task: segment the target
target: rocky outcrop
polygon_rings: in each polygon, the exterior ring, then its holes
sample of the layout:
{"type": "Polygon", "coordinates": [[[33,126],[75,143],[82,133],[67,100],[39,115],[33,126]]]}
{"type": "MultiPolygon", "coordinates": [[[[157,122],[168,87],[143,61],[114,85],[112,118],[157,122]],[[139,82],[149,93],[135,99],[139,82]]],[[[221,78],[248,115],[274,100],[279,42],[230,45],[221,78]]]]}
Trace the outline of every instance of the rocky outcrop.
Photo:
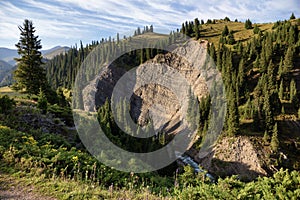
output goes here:
{"type": "Polygon", "coordinates": [[[258,176],[264,176],[268,174],[264,168],[264,159],[265,161],[264,154],[262,148],[254,147],[252,143],[248,137],[240,136],[232,138],[226,137],[219,140],[219,141],[210,152],[203,157],[200,155],[196,155],[195,158],[204,168],[217,175],[222,176],[238,175],[240,179],[247,180],[252,180],[258,176]]]}
{"type": "MultiPolygon", "coordinates": [[[[136,81],[134,88],[126,88],[123,90],[134,89],[133,93],[130,98],[131,104],[131,115],[133,119],[141,125],[145,124],[149,118],[153,119],[154,126],[157,130],[163,128],[167,124],[177,124],[181,119],[182,113],[182,103],[187,102],[186,95],[190,87],[194,93],[199,99],[208,94],[208,89],[202,73],[202,68],[206,58],[206,44],[201,45],[194,41],[189,41],[184,45],[177,48],[172,52],[164,54],[160,54],[137,67],[135,80],[128,80],[128,82],[136,81]],[[189,86],[183,85],[181,79],[185,79],[189,86]],[[144,85],[140,83],[145,81],[149,83],[144,85]],[[169,85],[175,86],[173,88],[167,87],[169,85]],[[157,72],[160,76],[158,81],[157,72]],[[156,74],[153,73],[155,70],[156,74]]],[[[111,98],[112,93],[115,86],[118,81],[126,72],[123,68],[111,65],[105,67],[101,72],[83,91],[83,97],[84,110],[89,111],[94,111],[105,102],[106,98],[111,98]]]]}

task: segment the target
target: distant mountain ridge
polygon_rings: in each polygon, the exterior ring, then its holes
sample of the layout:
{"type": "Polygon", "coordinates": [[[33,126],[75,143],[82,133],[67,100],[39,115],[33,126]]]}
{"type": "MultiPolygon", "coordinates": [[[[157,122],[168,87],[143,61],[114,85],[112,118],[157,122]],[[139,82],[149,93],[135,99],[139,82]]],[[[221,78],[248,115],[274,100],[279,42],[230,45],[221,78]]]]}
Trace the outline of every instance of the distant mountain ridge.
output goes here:
{"type": "MultiPolygon", "coordinates": [[[[16,60],[15,62],[14,58],[19,57],[17,50],[18,49],[12,49],[0,47],[0,87],[5,85],[9,85],[11,83],[12,77],[12,72],[15,68],[16,60]]],[[[45,62],[46,59],[46,61],[51,59],[57,55],[62,54],[60,53],[65,53],[71,48],[64,46],[65,47],[59,46],[58,46],[53,47],[53,48],[41,51],[45,62]]]]}
{"type": "MultiPolygon", "coordinates": [[[[16,62],[15,62],[14,58],[18,57],[18,54],[17,49],[12,49],[0,47],[0,60],[5,61],[5,62],[10,64],[10,65],[14,66],[16,62]]],[[[47,59],[52,59],[53,57],[62,53],[64,53],[70,49],[69,47],[65,46],[56,46],[50,49],[42,50],[43,57],[47,59]]]]}

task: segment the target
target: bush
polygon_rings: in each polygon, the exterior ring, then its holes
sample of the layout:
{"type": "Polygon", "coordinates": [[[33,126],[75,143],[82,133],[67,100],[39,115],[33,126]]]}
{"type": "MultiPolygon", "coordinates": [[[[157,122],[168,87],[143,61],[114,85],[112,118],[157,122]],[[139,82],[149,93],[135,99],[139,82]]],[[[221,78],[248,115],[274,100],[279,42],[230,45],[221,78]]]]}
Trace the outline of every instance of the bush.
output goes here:
{"type": "Polygon", "coordinates": [[[260,31],[259,27],[256,25],[255,24],[253,31],[254,34],[258,34],[260,31]]]}
{"type": "Polygon", "coordinates": [[[15,101],[12,99],[11,99],[6,95],[5,95],[1,97],[0,100],[0,113],[6,114],[11,110],[12,110],[15,105],[15,101]]]}
{"type": "Polygon", "coordinates": [[[48,112],[47,111],[48,102],[46,97],[43,91],[41,89],[38,97],[37,106],[37,108],[41,109],[43,112],[44,113],[48,112]]]}

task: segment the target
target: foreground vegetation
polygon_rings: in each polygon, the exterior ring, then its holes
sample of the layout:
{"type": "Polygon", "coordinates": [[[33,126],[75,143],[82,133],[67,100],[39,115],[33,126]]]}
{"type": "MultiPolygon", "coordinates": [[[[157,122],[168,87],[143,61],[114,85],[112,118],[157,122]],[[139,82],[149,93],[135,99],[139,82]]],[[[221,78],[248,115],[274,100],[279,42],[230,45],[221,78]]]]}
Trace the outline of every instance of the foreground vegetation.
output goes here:
{"type": "MultiPolygon", "coordinates": [[[[19,90],[23,92],[34,86],[29,95],[13,92],[8,87],[0,89],[4,96],[0,96],[0,171],[6,177],[14,177],[16,182],[26,185],[34,185],[38,192],[61,199],[203,199],[300,199],[300,176],[299,171],[300,167],[297,144],[299,143],[299,127],[293,130],[286,131],[287,124],[284,119],[291,117],[293,123],[298,123],[297,118],[300,118],[299,68],[300,58],[300,41],[299,20],[294,19],[273,24],[257,24],[253,26],[249,19],[246,24],[225,19],[220,21],[209,21],[205,24],[196,20],[192,22],[187,22],[182,25],[182,29],[177,31],[198,39],[206,39],[214,43],[207,46],[209,54],[215,61],[222,74],[227,93],[228,107],[223,136],[251,135],[263,140],[264,145],[272,150],[269,156],[275,160],[273,164],[279,170],[270,177],[261,177],[249,182],[243,182],[236,176],[218,178],[215,184],[204,178],[204,174],[195,174],[192,168],[173,165],[169,168],[150,173],[138,174],[121,172],[100,163],[84,149],[74,128],[71,111],[69,104],[71,100],[71,91],[78,70],[83,60],[99,42],[94,42],[86,47],[81,44],[79,49],[74,47],[68,53],[57,56],[46,64],[48,82],[52,82],[51,91],[47,91],[48,87],[44,76],[43,87],[31,82],[30,86],[19,85],[19,90]],[[288,163],[280,163],[280,155],[289,155],[288,163]]],[[[107,101],[98,111],[101,126],[107,126],[107,133],[118,136],[116,140],[125,147],[140,148],[135,141],[119,136],[125,134],[116,131],[107,101]]],[[[100,52],[109,60],[119,48],[129,48],[127,41],[137,41],[153,34],[153,27],[144,35],[137,30],[134,37],[116,41],[109,39],[100,41],[104,48],[100,52]]],[[[138,65],[162,52],[143,49],[131,52],[125,60],[129,60],[125,68],[132,64],[138,65]]],[[[199,132],[205,132],[206,122],[209,116],[209,101],[199,110],[206,111],[199,122],[200,128],[199,132]]],[[[168,36],[156,35],[162,42],[158,46],[175,39],[177,34],[173,32],[168,36]]]]}
{"type": "MultiPolygon", "coordinates": [[[[26,131],[17,131],[19,125],[10,120],[10,117],[20,109],[18,101],[16,106],[13,105],[14,101],[6,97],[1,97],[11,101],[6,101],[5,106],[12,105],[10,110],[6,110],[0,114],[0,158],[1,160],[0,171],[8,179],[15,180],[9,184],[19,184],[27,186],[34,186],[36,192],[61,199],[178,199],[292,199],[296,199],[300,198],[300,174],[296,171],[290,171],[282,169],[271,177],[263,177],[251,182],[242,182],[235,176],[224,178],[219,178],[216,183],[212,183],[208,180],[204,178],[204,174],[194,174],[193,169],[189,167],[184,167],[184,172],[179,174],[178,169],[172,176],[164,177],[160,176],[156,173],[138,174],[120,172],[105,166],[100,163],[83,149],[76,147],[68,142],[63,136],[52,133],[46,134],[38,130],[27,127],[26,131]]],[[[27,109],[26,113],[34,112],[42,117],[42,110],[35,108],[33,110],[27,109]]]]}

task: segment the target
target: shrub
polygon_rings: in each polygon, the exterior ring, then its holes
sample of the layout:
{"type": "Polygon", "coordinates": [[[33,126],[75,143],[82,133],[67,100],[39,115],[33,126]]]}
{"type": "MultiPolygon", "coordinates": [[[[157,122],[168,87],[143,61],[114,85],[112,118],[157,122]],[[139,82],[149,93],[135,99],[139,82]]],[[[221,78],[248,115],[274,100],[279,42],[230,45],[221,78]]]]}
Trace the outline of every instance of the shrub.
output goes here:
{"type": "Polygon", "coordinates": [[[258,34],[260,31],[259,27],[256,25],[255,24],[253,31],[254,34],[258,34]]]}
{"type": "Polygon", "coordinates": [[[47,111],[48,102],[46,97],[43,91],[41,89],[38,97],[37,106],[37,107],[43,111],[43,113],[46,113],[47,111]]]}
{"type": "Polygon", "coordinates": [[[12,99],[11,99],[6,95],[5,95],[1,97],[0,100],[0,113],[6,114],[11,110],[12,110],[15,105],[15,101],[12,99]]]}

